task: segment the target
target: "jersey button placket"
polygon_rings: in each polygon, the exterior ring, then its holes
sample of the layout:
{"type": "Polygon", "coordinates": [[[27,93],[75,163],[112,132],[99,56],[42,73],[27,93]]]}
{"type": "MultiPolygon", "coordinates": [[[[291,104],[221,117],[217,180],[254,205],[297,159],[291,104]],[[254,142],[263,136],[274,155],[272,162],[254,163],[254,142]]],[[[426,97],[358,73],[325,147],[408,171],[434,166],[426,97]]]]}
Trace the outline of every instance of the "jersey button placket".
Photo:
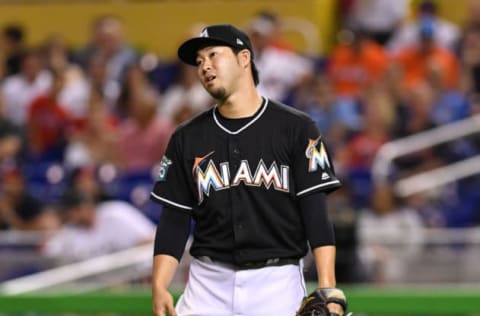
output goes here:
{"type": "MultiPolygon", "coordinates": [[[[242,223],[242,219],[241,196],[240,191],[242,186],[240,185],[234,187],[230,190],[231,198],[232,221],[234,237],[234,244],[237,245],[242,242],[245,237],[244,224],[242,223]]],[[[232,182],[238,169],[240,165],[241,159],[241,153],[238,140],[233,136],[229,141],[229,157],[232,168],[231,177],[232,182]]],[[[242,256],[243,252],[242,250],[236,249],[237,257],[238,259],[238,255],[242,256]]]]}

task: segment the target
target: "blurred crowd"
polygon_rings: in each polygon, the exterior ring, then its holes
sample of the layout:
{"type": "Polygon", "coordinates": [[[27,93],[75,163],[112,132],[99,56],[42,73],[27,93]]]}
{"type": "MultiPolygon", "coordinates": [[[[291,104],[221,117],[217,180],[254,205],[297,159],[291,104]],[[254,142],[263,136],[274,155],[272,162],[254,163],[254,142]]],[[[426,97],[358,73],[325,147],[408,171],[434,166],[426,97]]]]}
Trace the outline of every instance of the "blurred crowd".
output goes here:
{"type": "MultiPolygon", "coordinates": [[[[400,198],[391,185],[400,178],[438,168],[480,154],[480,139],[474,135],[399,157],[387,181],[380,183],[373,181],[371,169],[376,153],[383,144],[473,116],[480,113],[480,3],[471,0],[463,27],[440,17],[438,5],[432,1],[420,1],[411,13],[408,0],[344,0],[338,2],[339,29],[334,48],[326,55],[310,56],[296,50],[282,35],[284,27],[282,17],[270,11],[258,12],[244,27],[251,38],[260,75],[259,91],[266,97],[280,101],[310,114],[323,134],[335,163],[336,172],[345,186],[329,198],[331,216],[336,228],[340,282],[393,280],[402,268],[397,265],[383,265],[390,255],[376,243],[403,241],[402,255],[415,255],[422,238],[421,227],[468,227],[480,224],[480,204],[479,177],[474,176],[428,191],[400,198]],[[365,270],[354,269],[358,262],[364,262],[365,270]]],[[[24,43],[26,29],[15,24],[5,26],[1,32],[0,68],[0,230],[46,230],[59,232],[41,249],[46,255],[59,256],[66,261],[78,260],[152,240],[161,208],[148,199],[157,168],[170,136],[177,125],[212,106],[214,102],[197,81],[195,69],[173,60],[160,60],[153,54],[136,50],[124,37],[125,30],[121,19],[108,14],[97,18],[91,25],[89,42],[79,49],[67,47],[68,38],[54,34],[37,47],[29,47],[24,43]]],[[[189,36],[198,34],[201,26],[193,26],[189,36]]]]}

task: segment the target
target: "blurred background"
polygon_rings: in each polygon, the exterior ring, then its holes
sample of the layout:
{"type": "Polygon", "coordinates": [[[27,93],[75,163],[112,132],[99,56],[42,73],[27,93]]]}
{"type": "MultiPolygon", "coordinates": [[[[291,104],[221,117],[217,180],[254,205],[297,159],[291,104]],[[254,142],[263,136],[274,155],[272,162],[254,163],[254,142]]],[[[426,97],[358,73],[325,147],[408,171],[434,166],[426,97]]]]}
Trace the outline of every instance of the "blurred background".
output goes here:
{"type": "MultiPolygon", "coordinates": [[[[337,238],[337,281],[349,297],[351,310],[357,315],[433,315],[480,316],[480,0],[435,1],[383,0],[201,0],[191,1],[169,0],[49,0],[0,0],[0,315],[150,315],[150,276],[154,233],[162,208],[149,200],[159,163],[172,132],[178,124],[209,108],[214,103],[195,79],[195,70],[178,62],[175,50],[182,41],[198,34],[204,24],[231,23],[247,31],[253,41],[262,95],[280,101],[310,114],[327,140],[343,188],[330,196],[329,207],[337,238]]],[[[187,251],[171,287],[177,298],[187,279],[190,258],[187,251]]],[[[310,256],[305,259],[305,275],[312,289],[316,277],[310,256]]]]}

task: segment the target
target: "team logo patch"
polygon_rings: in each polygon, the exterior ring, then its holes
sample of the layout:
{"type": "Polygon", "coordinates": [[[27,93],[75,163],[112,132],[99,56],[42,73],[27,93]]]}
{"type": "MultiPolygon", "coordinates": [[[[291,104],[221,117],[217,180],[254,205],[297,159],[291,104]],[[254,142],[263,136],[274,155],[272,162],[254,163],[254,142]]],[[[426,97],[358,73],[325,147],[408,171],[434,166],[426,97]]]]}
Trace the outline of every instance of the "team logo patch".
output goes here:
{"type": "Polygon", "coordinates": [[[157,176],[157,181],[165,181],[168,171],[169,167],[172,163],[172,161],[168,158],[165,156],[164,155],[160,162],[160,167],[157,176]]]}
{"type": "Polygon", "coordinates": [[[317,171],[318,167],[319,167],[323,170],[330,168],[330,164],[328,156],[325,147],[323,143],[320,136],[316,139],[309,139],[309,142],[305,151],[305,155],[308,160],[309,158],[308,171],[313,172],[317,171]]]}

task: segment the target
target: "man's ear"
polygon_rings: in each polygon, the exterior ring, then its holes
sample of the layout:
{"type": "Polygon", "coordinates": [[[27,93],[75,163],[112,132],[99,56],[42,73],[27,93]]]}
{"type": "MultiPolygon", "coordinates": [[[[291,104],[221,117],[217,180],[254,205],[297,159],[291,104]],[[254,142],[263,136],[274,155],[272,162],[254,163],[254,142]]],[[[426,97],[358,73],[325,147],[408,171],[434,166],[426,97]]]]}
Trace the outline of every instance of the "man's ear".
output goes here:
{"type": "Polygon", "coordinates": [[[240,51],[238,55],[239,55],[240,63],[244,68],[248,67],[249,64],[250,66],[251,55],[250,51],[246,49],[240,51]]]}

